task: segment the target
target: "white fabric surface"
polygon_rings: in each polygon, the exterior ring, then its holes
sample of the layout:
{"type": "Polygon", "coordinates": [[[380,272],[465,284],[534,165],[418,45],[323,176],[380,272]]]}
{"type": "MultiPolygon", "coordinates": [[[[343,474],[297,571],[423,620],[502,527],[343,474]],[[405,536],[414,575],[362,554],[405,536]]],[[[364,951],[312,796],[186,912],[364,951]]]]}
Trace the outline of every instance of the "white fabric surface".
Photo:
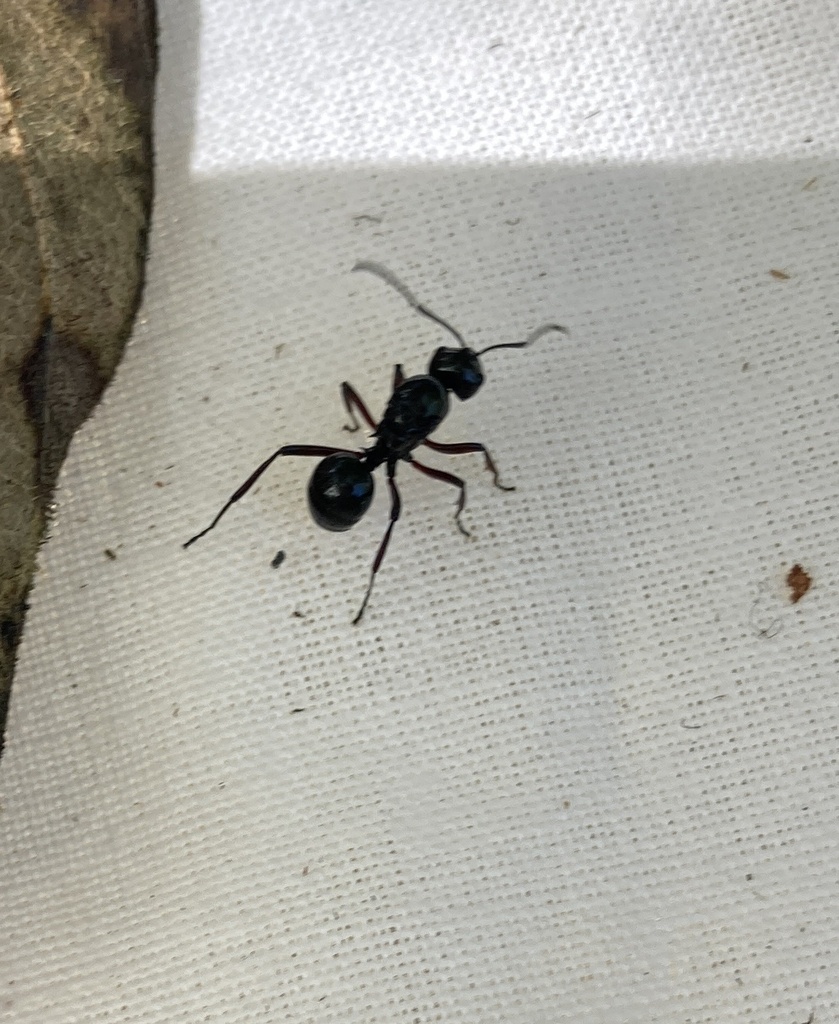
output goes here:
{"type": "Polygon", "coordinates": [[[18,1022],[506,1022],[831,1022],[839,1015],[839,823],[837,663],[837,306],[839,35],[835,3],[455,2],[302,3],[160,0],[162,59],[157,117],[157,203],[142,318],[116,381],[71,448],[23,642],[0,778],[0,1020],[18,1022]],[[470,543],[453,529],[454,491],[402,468],[403,513],[364,623],[351,627],[388,511],[383,478],[371,513],[352,533],[329,535],[310,522],[304,496],[311,460],[277,465],[207,538],[186,553],[180,548],[266,455],[282,443],[346,444],[338,383],[349,378],[379,414],[396,360],[418,373],[444,336],[377,280],[348,272],[357,258],[381,260],[477,346],[520,339],[538,323],[558,318],[573,335],[486,357],[486,387],[451,413],[438,438],[484,440],[516,493],[495,492],[477,457],[426,460],[468,478],[470,543]],[[784,578],[796,562],[813,576],[811,592],[793,606],[784,578]]]}

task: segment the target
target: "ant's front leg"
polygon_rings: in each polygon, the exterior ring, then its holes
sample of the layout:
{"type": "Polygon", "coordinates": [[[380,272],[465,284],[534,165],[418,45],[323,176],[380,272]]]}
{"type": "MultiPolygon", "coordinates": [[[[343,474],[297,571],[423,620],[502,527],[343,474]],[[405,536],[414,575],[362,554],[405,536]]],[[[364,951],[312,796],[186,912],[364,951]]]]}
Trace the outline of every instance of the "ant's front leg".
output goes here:
{"type": "Polygon", "coordinates": [[[361,428],[356,415],[357,410],[372,431],[376,430],[377,425],[363,400],[348,382],[343,382],[341,386],[341,394],[348,414],[352,422],[352,426],[344,425],[343,429],[348,432],[355,432],[361,428]]]}
{"type": "Polygon", "coordinates": [[[393,383],[393,390],[396,390],[405,380],[403,368],[401,364],[396,364],[394,368],[393,383]]]}
{"type": "Polygon", "coordinates": [[[515,486],[502,485],[497,468],[488,450],[483,444],[475,442],[451,443],[453,444],[435,442],[429,439],[424,439],[423,444],[440,453],[448,455],[455,455],[471,453],[483,453],[485,461],[485,468],[492,473],[495,487],[505,491],[515,491],[515,486]]]}

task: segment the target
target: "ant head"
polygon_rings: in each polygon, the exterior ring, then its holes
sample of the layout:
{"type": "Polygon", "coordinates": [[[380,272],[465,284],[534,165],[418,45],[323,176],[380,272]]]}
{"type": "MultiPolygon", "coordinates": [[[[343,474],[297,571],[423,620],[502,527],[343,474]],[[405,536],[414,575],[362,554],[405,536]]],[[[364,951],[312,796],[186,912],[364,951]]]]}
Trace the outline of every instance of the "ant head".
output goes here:
{"type": "Polygon", "coordinates": [[[429,374],[441,383],[446,390],[454,393],[459,399],[464,400],[472,397],[482,385],[484,378],[477,352],[467,347],[457,348],[439,347],[433,355],[429,367],[429,374]]]}
{"type": "Polygon", "coordinates": [[[315,469],[308,486],[308,502],[312,517],[319,526],[334,532],[341,532],[349,529],[357,523],[369,508],[374,494],[374,479],[360,457],[349,453],[335,453],[322,460],[315,469]]]}

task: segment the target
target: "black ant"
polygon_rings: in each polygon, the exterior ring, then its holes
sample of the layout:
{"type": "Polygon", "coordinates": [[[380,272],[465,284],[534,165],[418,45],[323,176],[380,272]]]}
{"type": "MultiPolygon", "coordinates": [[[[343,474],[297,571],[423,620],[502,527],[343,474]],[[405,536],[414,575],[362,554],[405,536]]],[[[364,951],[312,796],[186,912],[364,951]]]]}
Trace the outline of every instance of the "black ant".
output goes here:
{"type": "Polygon", "coordinates": [[[473,396],[485,380],[478,357],[496,349],[525,348],[551,330],[567,334],[565,327],[549,323],[535,330],[521,342],[496,344],[477,353],[467,346],[460,332],[419,302],[393,274],[377,263],[362,260],[351,269],[373,273],[395,289],[416,312],[444,328],[458,341],[460,348],[439,347],[431,358],[427,374],[405,378],[401,365],[395,367],[392,393],[381,421],[377,424],[360,396],[348,382],[341,383],[341,394],[352,424],[343,428],[351,433],[360,429],[357,412],[371,429],[375,444],[360,451],[314,445],[285,445],[269,456],[233,494],[208,527],[183,544],[185,549],[213,529],[231,506],[245,495],[278,456],[322,457],[308,484],[308,505],[315,523],[330,531],[346,531],[356,524],[370,507],[374,492],[373,471],[385,464],[392,506],[388,526],[375,556],[366,593],[352,624],[357,624],[363,616],[394,527],[401,514],[401,499],[395,483],[397,462],[404,461],[431,478],[457,487],[460,492],[455,518],[459,530],[465,537],[470,535],[459,519],[465,507],[466,485],[459,477],[417,462],[411,454],[420,444],[445,455],[483,453],[486,469],[492,473],[495,486],[508,492],[516,489],[502,484],[495,464],[487,448],[479,442],[439,443],[428,438],[449,412],[449,391],[463,401],[473,396]]]}

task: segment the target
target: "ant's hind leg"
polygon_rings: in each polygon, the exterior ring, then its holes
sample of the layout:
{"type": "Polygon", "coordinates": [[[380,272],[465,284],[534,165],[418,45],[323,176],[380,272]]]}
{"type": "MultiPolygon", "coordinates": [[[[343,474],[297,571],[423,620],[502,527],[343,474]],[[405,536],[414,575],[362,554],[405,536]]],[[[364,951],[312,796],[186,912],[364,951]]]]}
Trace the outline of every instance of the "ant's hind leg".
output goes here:
{"type": "Polygon", "coordinates": [[[187,548],[212,530],[233,504],[240,500],[255,484],[261,476],[279,456],[310,456],[314,457],[342,453],[355,455],[356,453],[339,448],[309,445],[286,445],[276,451],[262,463],[234,493],[228,500],[213,520],[210,525],[184,543],[182,548],[187,548]]]}
{"type": "Polygon", "coordinates": [[[463,525],[460,518],[465,507],[466,497],[466,484],[462,479],[452,474],[422,464],[410,457],[409,462],[415,469],[436,480],[450,484],[459,488],[460,494],[455,517],[456,524],[460,532],[466,537],[471,537],[470,533],[463,525]]]}
{"type": "Polygon", "coordinates": [[[393,529],[401,514],[401,499],[395,483],[395,466],[388,465],[388,482],[391,498],[390,520],[384,536],[379,547],[373,564],[367,589],[361,606],[352,624],[357,625],[361,620],[371,595],[376,575],[383,561],[393,529]]]}
{"type": "Polygon", "coordinates": [[[501,484],[498,470],[490,453],[483,444],[475,442],[451,443],[453,444],[435,442],[429,439],[424,439],[423,444],[440,453],[448,455],[455,455],[471,453],[483,453],[485,461],[485,468],[492,473],[495,486],[504,491],[515,491],[515,486],[501,484]]]}
{"type": "Polygon", "coordinates": [[[352,426],[344,425],[344,431],[355,432],[361,428],[356,415],[357,411],[365,421],[371,430],[375,431],[377,425],[363,400],[351,385],[346,381],[341,384],[341,392],[345,407],[352,422],[352,426]]]}

